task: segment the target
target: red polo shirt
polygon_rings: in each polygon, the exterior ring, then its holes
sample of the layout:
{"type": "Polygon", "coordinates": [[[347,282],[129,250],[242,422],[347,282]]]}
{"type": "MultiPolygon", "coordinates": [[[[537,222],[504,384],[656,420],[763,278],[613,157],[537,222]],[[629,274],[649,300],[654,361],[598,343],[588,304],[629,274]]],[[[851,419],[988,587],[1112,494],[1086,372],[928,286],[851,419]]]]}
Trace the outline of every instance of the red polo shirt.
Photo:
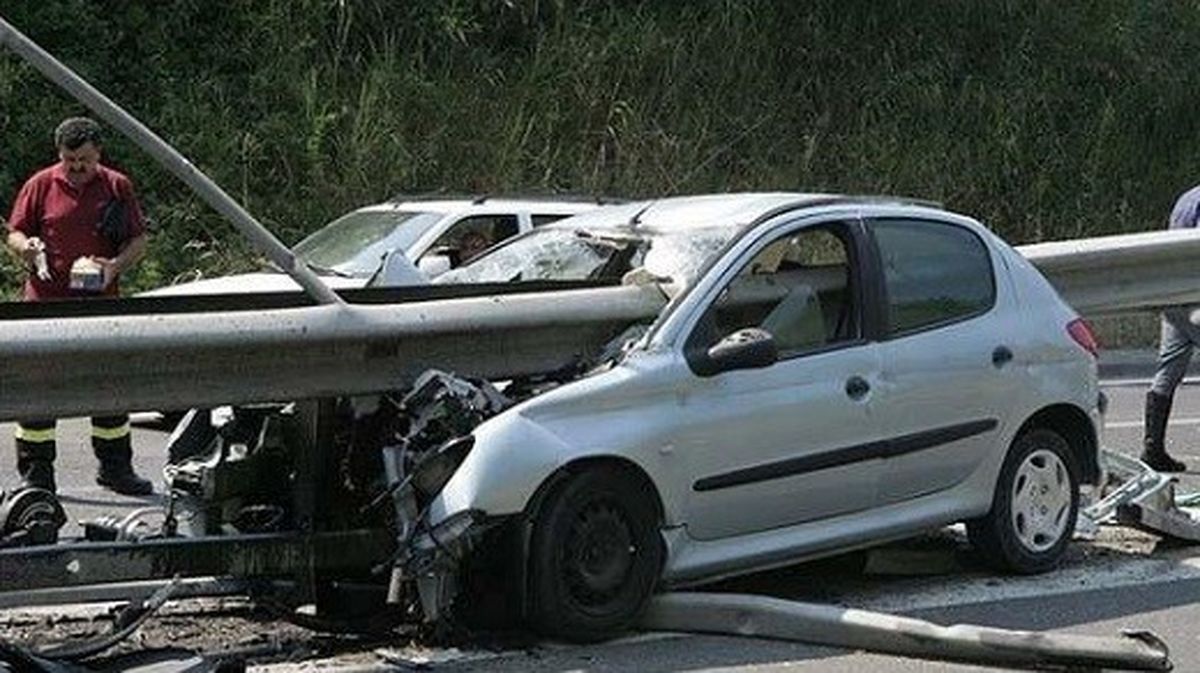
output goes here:
{"type": "MultiPolygon", "coordinates": [[[[59,163],[39,171],[26,182],[17,196],[8,225],[11,230],[38,237],[45,243],[48,263],[52,277],[50,281],[42,281],[33,273],[29,274],[24,287],[25,301],[37,301],[89,296],[69,289],[70,268],[76,259],[83,256],[114,258],[119,252],[101,233],[98,227],[106,207],[114,197],[125,201],[129,239],[144,234],[144,220],[130,180],[118,172],[100,165],[96,175],[84,185],[74,186],[69,182],[64,165],[59,163]]],[[[120,291],[115,281],[103,294],[115,297],[120,291]]]]}

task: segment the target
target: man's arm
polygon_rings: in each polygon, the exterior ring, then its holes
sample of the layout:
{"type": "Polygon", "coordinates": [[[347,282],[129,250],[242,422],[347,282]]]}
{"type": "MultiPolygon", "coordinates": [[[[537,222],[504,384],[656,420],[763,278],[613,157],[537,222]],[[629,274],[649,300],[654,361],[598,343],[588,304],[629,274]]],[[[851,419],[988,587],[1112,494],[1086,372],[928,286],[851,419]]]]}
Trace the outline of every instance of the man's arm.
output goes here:
{"type": "Polygon", "coordinates": [[[96,258],[103,268],[105,289],[123,273],[130,268],[140,260],[144,254],[147,242],[146,234],[142,233],[126,242],[117,256],[111,259],[101,258],[96,258]]]}

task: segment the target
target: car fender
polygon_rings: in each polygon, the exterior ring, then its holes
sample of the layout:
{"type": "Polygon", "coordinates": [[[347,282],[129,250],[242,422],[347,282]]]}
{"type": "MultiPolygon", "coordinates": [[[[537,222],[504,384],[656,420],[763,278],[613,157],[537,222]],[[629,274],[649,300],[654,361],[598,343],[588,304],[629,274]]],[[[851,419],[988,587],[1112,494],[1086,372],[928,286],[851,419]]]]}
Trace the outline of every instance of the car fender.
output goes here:
{"type": "Polygon", "coordinates": [[[560,469],[578,460],[615,460],[637,467],[658,491],[667,524],[677,520],[679,499],[686,497],[686,488],[677,485],[684,458],[673,450],[667,426],[653,420],[667,416],[678,403],[671,371],[679,372],[686,366],[670,357],[647,357],[566,385],[529,400],[486,421],[473,431],[474,447],[430,507],[430,524],[470,508],[488,515],[499,516],[522,513],[537,490],[560,469]]]}
{"type": "Polygon", "coordinates": [[[519,513],[542,482],[563,464],[564,457],[570,453],[570,447],[561,439],[514,409],[499,415],[474,430],[475,446],[429,507],[429,523],[434,525],[452,515],[467,510],[479,510],[490,517],[519,513]]]}

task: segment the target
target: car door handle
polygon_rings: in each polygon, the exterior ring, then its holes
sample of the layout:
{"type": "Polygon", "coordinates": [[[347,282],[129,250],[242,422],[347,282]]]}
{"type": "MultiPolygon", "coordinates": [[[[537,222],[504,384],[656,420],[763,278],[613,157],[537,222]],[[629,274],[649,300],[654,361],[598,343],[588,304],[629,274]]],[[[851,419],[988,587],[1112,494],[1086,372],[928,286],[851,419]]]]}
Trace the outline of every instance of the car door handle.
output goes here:
{"type": "Polygon", "coordinates": [[[855,400],[859,400],[866,396],[870,389],[869,383],[863,378],[859,376],[852,376],[845,382],[845,391],[848,397],[855,400]]]}
{"type": "Polygon", "coordinates": [[[1000,368],[1013,360],[1014,354],[1007,346],[998,346],[993,350],[991,359],[994,366],[1000,368]]]}

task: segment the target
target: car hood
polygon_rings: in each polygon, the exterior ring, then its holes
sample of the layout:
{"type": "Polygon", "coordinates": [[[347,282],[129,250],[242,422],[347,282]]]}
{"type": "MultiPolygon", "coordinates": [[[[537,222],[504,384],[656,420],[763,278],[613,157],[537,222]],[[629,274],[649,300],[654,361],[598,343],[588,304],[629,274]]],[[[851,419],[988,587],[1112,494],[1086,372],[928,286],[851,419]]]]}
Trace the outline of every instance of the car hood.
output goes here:
{"type": "MultiPolygon", "coordinates": [[[[286,274],[274,272],[254,272],[181,283],[145,292],[138,295],[145,297],[239,294],[301,291],[301,287],[286,274]]],[[[347,278],[336,276],[322,276],[321,280],[332,289],[355,289],[365,287],[367,278],[347,278]]]]}

